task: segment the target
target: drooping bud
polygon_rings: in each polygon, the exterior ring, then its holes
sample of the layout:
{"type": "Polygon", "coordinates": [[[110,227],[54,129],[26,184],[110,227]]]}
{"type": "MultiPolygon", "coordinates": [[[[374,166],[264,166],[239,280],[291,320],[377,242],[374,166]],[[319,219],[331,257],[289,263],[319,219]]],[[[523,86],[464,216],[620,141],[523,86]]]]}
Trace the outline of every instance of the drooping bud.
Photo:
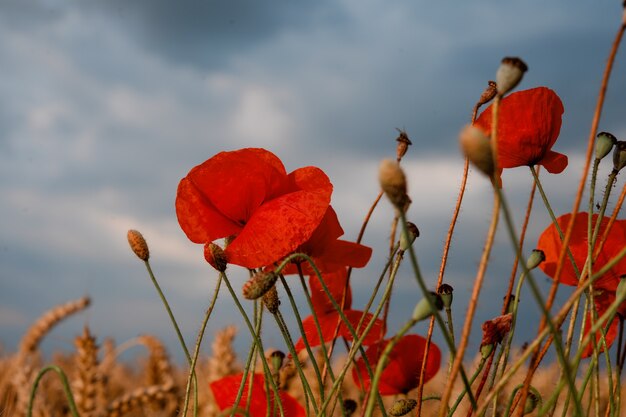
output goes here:
{"type": "Polygon", "coordinates": [[[613,153],[613,160],[614,168],[613,168],[615,172],[619,172],[626,164],[626,141],[617,141],[613,153]]]}
{"type": "Polygon", "coordinates": [[[274,350],[270,355],[270,361],[272,366],[273,372],[277,372],[281,369],[285,355],[282,351],[278,350],[274,350]]]}
{"type": "Polygon", "coordinates": [[[541,264],[546,259],[545,255],[543,251],[539,249],[534,249],[531,253],[527,260],[526,265],[528,270],[531,270],[535,268],[541,264]]]}
{"type": "Polygon", "coordinates": [[[405,233],[402,233],[400,237],[400,249],[405,252],[413,243],[419,235],[419,230],[415,224],[407,221],[407,228],[408,240],[405,236],[405,233]]]}
{"type": "Polygon", "coordinates": [[[397,143],[397,161],[399,162],[407,152],[408,148],[412,143],[409,138],[407,134],[404,130],[396,129],[399,131],[399,135],[396,139],[397,143]]]}
{"type": "Polygon", "coordinates": [[[427,297],[422,298],[416,305],[413,312],[412,316],[412,320],[416,322],[423,320],[431,316],[436,311],[431,308],[431,302],[437,310],[441,310],[443,307],[443,302],[441,298],[438,294],[434,292],[427,293],[427,297]]]}
{"type": "Polygon", "coordinates": [[[526,401],[524,407],[524,415],[532,413],[542,401],[541,397],[538,391],[533,388],[528,393],[526,401]]]}
{"type": "Polygon", "coordinates": [[[383,190],[393,205],[399,210],[403,210],[408,201],[406,177],[402,169],[396,161],[389,159],[384,159],[379,166],[379,182],[383,190]]]}
{"type": "Polygon", "coordinates": [[[252,276],[243,286],[242,290],[244,298],[251,300],[254,300],[259,298],[268,292],[274,285],[278,279],[278,275],[272,271],[269,272],[261,271],[252,276]]]}
{"type": "Polygon", "coordinates": [[[343,409],[345,413],[346,416],[349,417],[356,411],[357,407],[357,402],[352,399],[344,399],[343,404],[343,409]]]}
{"type": "Polygon", "coordinates": [[[149,249],[147,244],[144,238],[140,232],[136,230],[130,229],[127,234],[127,239],[132,250],[139,259],[146,261],[149,259],[149,249]]]}
{"type": "Polygon", "coordinates": [[[280,300],[279,299],[277,290],[275,284],[264,294],[262,299],[263,303],[267,309],[271,314],[277,314],[280,304],[280,300]]]}
{"type": "Polygon", "coordinates": [[[489,137],[480,128],[470,125],[466,125],[461,131],[459,136],[460,146],[463,153],[470,161],[476,167],[482,172],[489,177],[492,177],[495,169],[492,150],[489,137]]]}
{"type": "Polygon", "coordinates": [[[437,290],[437,292],[440,296],[442,300],[443,304],[446,309],[450,309],[453,299],[453,288],[450,284],[442,283],[437,290]]]}
{"type": "Polygon", "coordinates": [[[502,59],[501,64],[496,73],[496,83],[499,96],[503,96],[517,86],[523,77],[524,74],[528,69],[527,65],[518,57],[506,57],[502,59]]]}
{"type": "Polygon", "coordinates": [[[606,132],[600,132],[597,136],[595,146],[595,156],[597,160],[600,160],[610,153],[617,141],[617,140],[613,134],[606,132]]]}
{"type": "Polygon", "coordinates": [[[484,322],[482,326],[483,334],[481,345],[481,353],[483,346],[491,345],[492,347],[502,342],[507,333],[510,331],[512,323],[512,314],[509,313],[484,322]]]}
{"type": "Polygon", "coordinates": [[[214,268],[218,271],[223,272],[227,269],[227,260],[224,252],[221,247],[213,243],[209,243],[205,244],[204,251],[205,260],[214,268]]]}
{"type": "Polygon", "coordinates": [[[413,399],[401,399],[394,402],[392,406],[389,409],[387,413],[395,417],[403,416],[407,414],[413,410],[417,406],[417,401],[413,399]]]}
{"type": "Polygon", "coordinates": [[[495,81],[488,81],[488,85],[483,92],[480,97],[477,103],[477,106],[481,106],[487,103],[493,99],[496,96],[497,92],[497,85],[495,81]]]}

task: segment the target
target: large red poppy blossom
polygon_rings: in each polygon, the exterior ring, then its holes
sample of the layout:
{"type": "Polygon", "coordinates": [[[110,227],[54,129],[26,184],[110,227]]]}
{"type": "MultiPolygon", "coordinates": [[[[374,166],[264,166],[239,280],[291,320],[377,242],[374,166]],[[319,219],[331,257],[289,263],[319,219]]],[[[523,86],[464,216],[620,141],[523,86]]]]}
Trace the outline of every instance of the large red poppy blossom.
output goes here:
{"type": "MultiPolygon", "coordinates": [[[[337,239],[344,234],[344,232],[338,220],[336,213],[330,205],[321,222],[308,240],[297,248],[294,252],[304,253],[310,256],[313,260],[317,269],[321,272],[332,272],[347,266],[359,268],[365,266],[368,262],[371,256],[372,252],[371,248],[356,243],[337,239]]],[[[282,271],[283,274],[297,274],[298,270],[296,264],[289,264],[282,271]]],[[[314,274],[314,270],[311,267],[308,262],[301,262],[300,265],[304,274],[314,274]]]]}
{"type": "MultiPolygon", "coordinates": [[[[388,395],[405,394],[418,386],[426,347],[426,339],[418,335],[407,335],[402,337],[390,353],[388,363],[382,372],[378,388],[381,395],[388,395]]],[[[435,344],[431,343],[424,376],[425,383],[436,375],[439,369],[441,360],[441,352],[435,344]]],[[[363,381],[365,391],[369,389],[371,382],[364,361],[360,358],[353,369],[353,378],[356,384],[360,386],[363,381]]],[[[371,366],[375,367],[379,359],[390,340],[384,340],[369,347],[365,352],[371,366]]]]}
{"type": "MultiPolygon", "coordinates": [[[[326,273],[321,276],[324,282],[335,301],[340,305],[345,291],[346,297],[343,307],[345,309],[350,309],[352,300],[351,293],[351,289],[348,284],[346,289],[347,279],[347,268],[344,267],[332,273],[326,273]]],[[[318,314],[325,314],[335,311],[332,303],[323,288],[317,276],[310,276],[309,281],[310,293],[314,311],[318,314]]]]}
{"type": "MultiPolygon", "coordinates": [[[[234,406],[237,395],[243,374],[224,377],[209,384],[214,398],[220,410],[224,411],[234,406]]],[[[267,397],[265,389],[265,382],[263,374],[254,374],[253,379],[249,410],[249,414],[237,413],[235,415],[245,417],[265,417],[267,409],[267,397]]],[[[280,391],[279,395],[283,408],[285,417],[305,417],[306,414],[304,409],[297,400],[284,391],[280,391]]],[[[249,381],[247,379],[238,408],[245,410],[248,399],[249,389],[249,381]]],[[[270,387],[270,412],[276,407],[274,394],[270,387]]]]}
{"type": "Polygon", "coordinates": [[[176,201],[176,211],[180,226],[192,242],[207,244],[219,238],[235,236],[224,251],[228,262],[250,268],[266,266],[281,259],[309,239],[323,218],[329,206],[332,186],[328,178],[320,169],[313,167],[304,167],[287,174],[281,161],[269,151],[256,148],[248,148],[235,151],[219,153],[191,170],[178,186],[176,201]]]}
{"type": "MultiPolygon", "coordinates": [[[[532,89],[516,92],[505,97],[500,103],[498,123],[498,167],[503,168],[510,168],[524,166],[543,165],[549,173],[560,173],[567,167],[568,161],[567,156],[550,150],[559,136],[562,121],[561,117],[564,111],[563,103],[555,92],[545,87],[539,87],[532,89]]],[[[491,134],[492,109],[490,105],[482,113],[474,124],[483,129],[487,134],[491,134]]]]}
{"type": "MultiPolygon", "coordinates": [[[[615,300],[616,296],[614,292],[606,290],[594,290],[594,303],[597,315],[597,319],[601,317],[615,300]]],[[[617,336],[618,332],[618,318],[614,318],[605,334],[605,341],[609,349],[617,336]]],[[[588,312],[585,322],[584,333],[585,335],[590,332],[592,325],[592,317],[591,312],[588,312]]],[[[582,356],[584,358],[589,357],[593,352],[593,342],[591,342],[583,349],[582,356]]],[[[601,339],[601,333],[599,330],[596,334],[596,343],[598,344],[599,352],[603,352],[604,346],[600,343],[601,339]]],[[[626,311],[626,302],[623,302],[618,308],[618,312],[623,318],[626,311]]],[[[606,325],[602,327],[606,328],[606,325]]]]}

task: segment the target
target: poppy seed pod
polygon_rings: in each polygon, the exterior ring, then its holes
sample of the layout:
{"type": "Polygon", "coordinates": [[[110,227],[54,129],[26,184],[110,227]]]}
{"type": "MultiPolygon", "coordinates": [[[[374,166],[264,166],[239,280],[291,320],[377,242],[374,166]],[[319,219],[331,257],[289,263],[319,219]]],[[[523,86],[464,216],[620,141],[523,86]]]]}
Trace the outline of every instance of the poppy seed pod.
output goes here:
{"type": "Polygon", "coordinates": [[[626,141],[617,141],[613,153],[613,162],[614,166],[613,170],[618,173],[626,164],[626,141]]]}
{"type": "Polygon", "coordinates": [[[406,178],[404,172],[396,161],[389,159],[385,159],[380,163],[379,170],[379,182],[383,190],[393,205],[399,210],[403,210],[408,200],[406,178]]]}
{"type": "Polygon", "coordinates": [[[221,247],[211,242],[205,245],[204,249],[204,253],[205,259],[210,265],[218,271],[223,272],[227,269],[227,260],[224,252],[221,247]]]}
{"type": "Polygon", "coordinates": [[[501,64],[496,73],[496,83],[499,96],[503,96],[517,86],[523,77],[524,74],[528,69],[527,65],[518,57],[506,57],[502,59],[501,64]]]}
{"type": "Polygon", "coordinates": [[[417,404],[416,400],[412,399],[401,399],[394,402],[392,406],[389,409],[387,413],[395,417],[403,416],[409,413],[415,408],[417,404]]]}
{"type": "Polygon", "coordinates": [[[127,239],[132,250],[139,259],[146,261],[149,259],[149,249],[147,244],[144,238],[140,232],[136,230],[129,230],[127,234],[127,239]]]}
{"type": "Polygon", "coordinates": [[[264,294],[262,299],[263,303],[269,312],[273,314],[277,313],[280,305],[280,301],[278,297],[278,293],[275,284],[264,294]]]}
{"type": "Polygon", "coordinates": [[[265,272],[261,271],[252,276],[243,286],[242,290],[244,298],[251,300],[254,300],[259,298],[266,294],[274,286],[279,276],[273,272],[265,272]]]}
{"type": "Polygon", "coordinates": [[[534,249],[531,253],[527,260],[526,265],[528,270],[532,270],[533,269],[540,265],[544,260],[545,262],[545,255],[543,251],[539,249],[534,249]]]}
{"type": "Polygon", "coordinates": [[[419,230],[415,224],[407,221],[407,228],[408,240],[404,232],[400,235],[400,249],[405,252],[413,243],[419,235],[419,230]]]}
{"type": "Polygon", "coordinates": [[[404,130],[396,129],[399,131],[399,135],[396,139],[397,143],[397,161],[400,161],[407,152],[409,147],[412,143],[409,138],[407,134],[404,130]]]}
{"type": "Polygon", "coordinates": [[[601,160],[609,153],[610,153],[617,141],[617,139],[611,133],[605,132],[598,133],[595,145],[595,156],[597,160],[601,160]]]}
{"type": "Polygon", "coordinates": [[[453,288],[450,284],[442,283],[437,290],[437,292],[440,296],[442,300],[443,304],[446,309],[450,308],[453,300],[453,288]]]}
{"type": "Polygon", "coordinates": [[[487,176],[492,177],[495,169],[490,140],[489,138],[481,129],[471,125],[466,125],[461,131],[459,137],[460,145],[463,153],[470,161],[476,167],[487,176]]]}
{"type": "Polygon", "coordinates": [[[343,402],[343,409],[347,417],[351,416],[356,410],[357,408],[357,402],[352,399],[345,399],[343,402]]]}
{"type": "Polygon", "coordinates": [[[436,293],[430,292],[416,304],[412,316],[412,320],[418,322],[427,318],[436,312],[431,308],[431,302],[437,310],[441,310],[443,307],[443,302],[440,296],[436,293]],[[429,299],[427,297],[430,297],[430,302],[429,299]]]}

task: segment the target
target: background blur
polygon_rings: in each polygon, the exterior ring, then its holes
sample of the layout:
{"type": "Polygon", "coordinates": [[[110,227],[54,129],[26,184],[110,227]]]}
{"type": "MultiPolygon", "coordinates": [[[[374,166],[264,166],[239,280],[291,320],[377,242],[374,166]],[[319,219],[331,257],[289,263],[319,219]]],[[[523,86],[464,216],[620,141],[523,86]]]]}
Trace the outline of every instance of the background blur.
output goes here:
{"type": "MultiPolygon", "coordinates": [[[[139,229],[150,243],[152,265],[191,344],[215,283],[216,273],[204,262],[201,245],[190,244],[176,222],[174,202],[177,183],[190,169],[220,151],[259,146],[277,153],[289,171],[310,164],[324,169],[334,183],[333,203],[349,240],[355,238],[363,218],[378,191],[377,166],[382,158],[395,156],[396,127],[405,129],[414,143],[404,161],[413,202],[409,215],[422,231],[416,245],[424,274],[434,287],[443,244],[461,178],[462,160],[457,147],[457,132],[469,119],[472,107],[505,55],[522,57],[530,67],[520,88],[546,85],[558,92],[565,106],[562,132],[554,148],[570,157],[570,167],[560,176],[542,175],[558,215],[571,210],[602,72],[622,11],[621,1],[571,2],[516,2],[476,1],[445,5],[435,2],[352,0],[311,2],[234,0],[225,2],[122,1],[4,0],[0,5],[0,299],[0,344],[12,351],[30,322],[54,305],[89,294],[94,302],[87,312],[64,323],[45,339],[45,350],[72,349],[72,339],[87,322],[100,340],[109,335],[120,343],[141,333],[153,333],[165,340],[178,360],[182,357],[164,311],[141,262],[129,251],[126,230],[139,229]]],[[[452,250],[446,281],[455,287],[455,318],[461,325],[490,217],[491,198],[487,180],[472,172],[452,250]]],[[[469,353],[478,348],[481,322],[498,315],[513,259],[507,235],[501,229],[487,275],[469,353]]],[[[387,237],[392,214],[389,203],[383,200],[363,240],[376,251],[368,267],[353,274],[354,306],[362,306],[386,259],[387,237]]],[[[600,128],[626,139],[625,51],[618,56],[600,128]]],[[[409,316],[420,294],[408,264],[401,270],[392,306],[389,334],[409,316]]],[[[532,181],[527,168],[517,168],[504,174],[505,189],[520,224],[532,181]]],[[[225,290],[209,325],[207,343],[216,329],[233,322],[240,325],[239,352],[249,344],[247,334],[225,290]]],[[[550,219],[537,199],[526,248],[528,252],[550,219]]],[[[520,345],[535,332],[537,314],[528,314],[516,334],[520,345]]],[[[266,332],[267,346],[285,347],[268,319],[266,332]]],[[[530,296],[522,296],[524,311],[537,311],[530,296]]],[[[230,273],[240,285],[243,273],[231,266],[230,273]]],[[[537,274],[544,288],[550,285],[545,275],[537,274]]],[[[420,324],[414,331],[425,333],[428,324],[420,324]]]]}

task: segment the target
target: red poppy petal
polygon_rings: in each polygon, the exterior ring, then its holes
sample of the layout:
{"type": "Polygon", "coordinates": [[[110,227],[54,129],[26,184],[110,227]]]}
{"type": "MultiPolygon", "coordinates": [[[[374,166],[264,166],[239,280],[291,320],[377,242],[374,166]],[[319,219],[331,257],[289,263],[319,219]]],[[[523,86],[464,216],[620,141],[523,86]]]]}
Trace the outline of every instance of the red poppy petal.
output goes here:
{"type": "Polygon", "coordinates": [[[332,193],[333,187],[327,175],[320,169],[316,167],[309,166],[297,169],[288,175],[288,177],[290,184],[290,191],[305,190],[319,192],[325,195],[330,199],[330,194],[332,193]]]}
{"type": "Polygon", "coordinates": [[[204,243],[235,234],[241,230],[241,226],[236,224],[216,210],[214,206],[207,200],[191,182],[188,178],[183,178],[179,183],[175,205],[178,220],[181,227],[189,239],[195,243],[204,243]]]}
{"type": "Polygon", "coordinates": [[[564,171],[568,164],[568,156],[552,151],[545,152],[546,153],[541,161],[539,161],[539,165],[544,166],[549,173],[556,174],[560,173],[564,171]]]}
{"type": "MultiPolygon", "coordinates": [[[[333,305],[323,288],[317,276],[309,276],[309,283],[312,303],[314,311],[318,314],[324,314],[334,311],[333,305]]],[[[345,288],[347,279],[347,268],[343,267],[332,273],[324,273],[322,277],[329,291],[337,303],[340,305],[345,288]]],[[[349,309],[351,306],[351,291],[349,285],[348,288],[344,305],[344,309],[349,309]]]]}
{"type": "MultiPolygon", "coordinates": [[[[550,224],[540,236],[537,246],[537,248],[543,251],[546,257],[545,261],[540,264],[540,267],[544,273],[554,279],[556,272],[559,255],[562,247],[562,241],[554,224],[550,224]]],[[[565,285],[578,286],[578,279],[569,259],[566,258],[559,281],[565,285]]],[[[584,219],[577,217],[570,243],[570,249],[573,253],[576,249],[574,243],[584,235],[586,238],[586,215],[584,219]]],[[[562,230],[565,230],[571,217],[569,213],[558,218],[557,222],[562,230]]],[[[574,258],[579,269],[584,263],[584,259],[580,260],[580,253],[578,257],[574,253],[574,258]]]]}
{"type": "MultiPolygon", "coordinates": [[[[597,317],[599,318],[606,312],[609,307],[615,300],[615,293],[608,291],[604,291],[598,295],[594,295],[594,301],[597,313],[597,317]]],[[[607,332],[606,331],[605,338],[606,344],[609,349],[617,336],[619,323],[618,321],[618,317],[614,317],[607,332]]],[[[586,358],[592,355],[593,351],[593,340],[583,349],[582,358],[586,358]]],[[[588,313],[585,322],[585,327],[584,332],[585,336],[590,332],[592,325],[592,317],[590,313],[588,313]]],[[[596,334],[596,340],[599,352],[603,352],[605,347],[600,343],[601,337],[601,333],[599,330],[596,334]]]]}

